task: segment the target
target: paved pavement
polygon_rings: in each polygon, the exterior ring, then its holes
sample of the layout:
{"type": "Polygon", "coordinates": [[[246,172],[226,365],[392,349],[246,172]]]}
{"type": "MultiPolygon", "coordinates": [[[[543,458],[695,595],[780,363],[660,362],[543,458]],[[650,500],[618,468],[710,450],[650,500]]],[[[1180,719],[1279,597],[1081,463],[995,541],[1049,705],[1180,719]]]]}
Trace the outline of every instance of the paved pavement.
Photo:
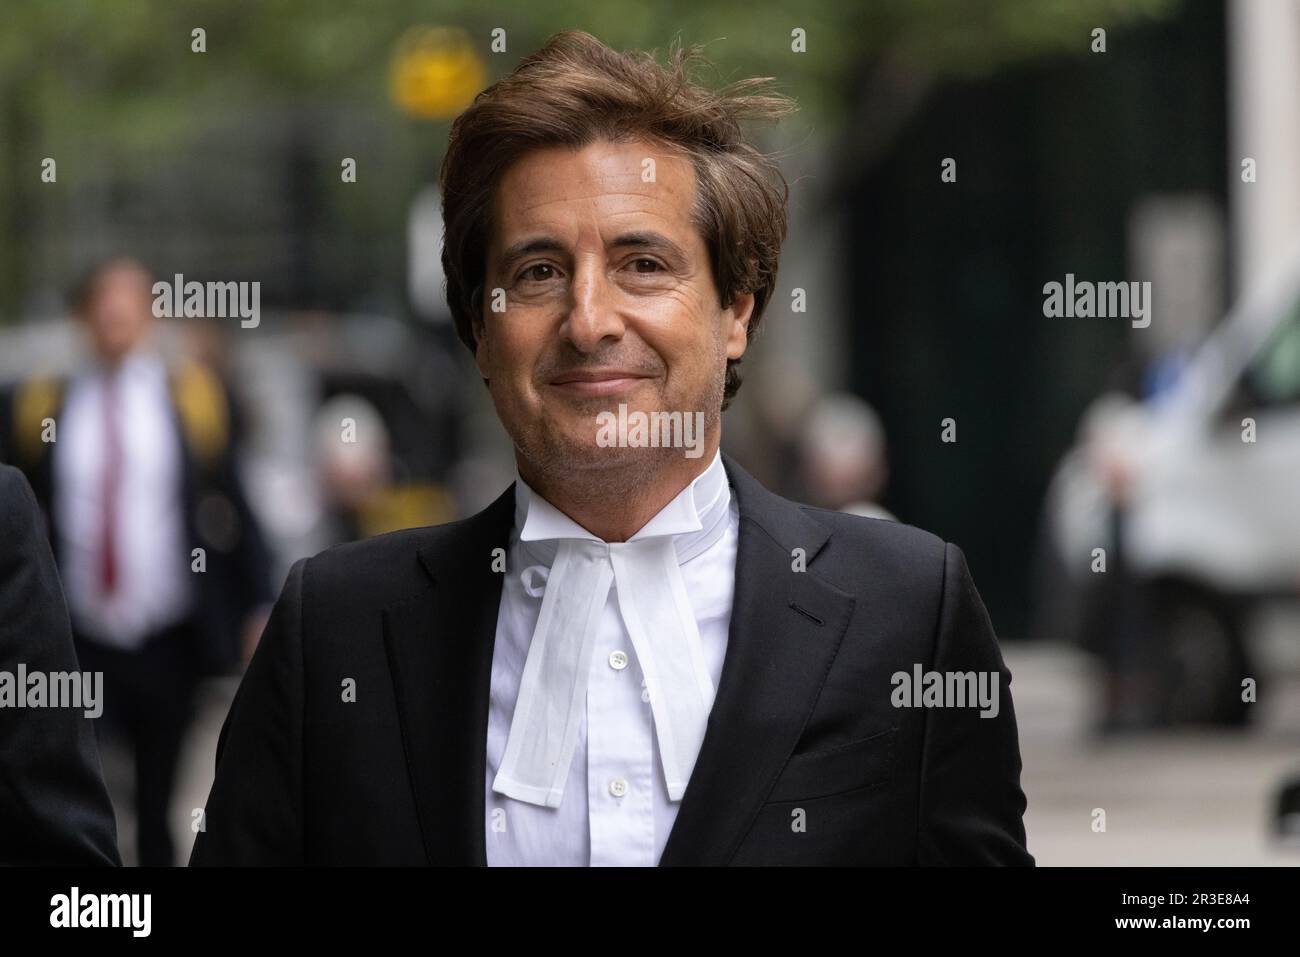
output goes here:
{"type": "Polygon", "coordinates": [[[1300,773],[1300,681],[1278,678],[1269,684],[1274,701],[1260,701],[1255,726],[1243,732],[1183,731],[1096,740],[1089,732],[1093,688],[1088,657],[1058,646],[1022,645],[1005,648],[1017,713],[1024,770],[1022,781],[1028,800],[1026,825],[1030,848],[1040,865],[1222,865],[1227,866],[1300,865],[1300,849],[1281,847],[1270,835],[1272,809],[1281,780],[1300,773]],[[1093,829],[1094,809],[1105,810],[1105,832],[1093,829]]]}

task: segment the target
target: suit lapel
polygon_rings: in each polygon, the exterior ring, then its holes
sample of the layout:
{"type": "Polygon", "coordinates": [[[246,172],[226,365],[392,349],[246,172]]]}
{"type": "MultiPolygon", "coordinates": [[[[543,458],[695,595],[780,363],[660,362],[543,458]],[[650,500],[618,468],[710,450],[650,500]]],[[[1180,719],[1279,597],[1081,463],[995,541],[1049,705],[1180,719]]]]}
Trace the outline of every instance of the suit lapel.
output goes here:
{"type": "Polygon", "coordinates": [[[722,458],[738,500],[740,521],[733,608],[722,672],[702,745],[659,865],[728,865],[802,732],[839,647],[854,606],[854,599],[808,571],[794,572],[795,549],[802,549],[808,566],[829,537],[829,531],[791,503],[769,492],[725,454],[722,458]]]}
{"type": "Polygon", "coordinates": [[[489,508],[466,520],[428,530],[428,539],[418,550],[419,560],[430,577],[430,589],[383,611],[384,634],[405,748],[406,760],[429,864],[486,866],[484,788],[491,663],[503,574],[492,571],[492,548],[506,548],[513,520],[514,488],[513,483],[489,508]]]}

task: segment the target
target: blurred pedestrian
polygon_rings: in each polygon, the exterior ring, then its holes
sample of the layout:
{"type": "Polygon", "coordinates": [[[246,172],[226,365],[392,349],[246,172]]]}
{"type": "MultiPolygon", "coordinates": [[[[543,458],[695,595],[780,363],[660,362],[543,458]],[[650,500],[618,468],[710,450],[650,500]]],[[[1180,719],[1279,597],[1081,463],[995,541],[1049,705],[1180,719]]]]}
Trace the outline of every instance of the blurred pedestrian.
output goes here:
{"type": "Polygon", "coordinates": [[[45,511],[69,605],[78,656],[84,669],[104,672],[104,729],[125,738],[134,752],[138,863],[167,866],[176,861],[168,824],[168,804],[199,678],[239,668],[241,634],[255,625],[271,594],[266,550],[234,468],[235,421],[227,394],[215,373],[192,361],[169,361],[158,348],[150,272],[134,259],[116,258],[95,265],[76,290],[74,306],[91,343],[94,360],[66,379],[32,378],[16,390],[11,428],[16,463],[26,472],[45,511]]]}
{"type": "Polygon", "coordinates": [[[895,516],[878,503],[888,480],[888,465],[884,430],[878,415],[864,400],[848,393],[834,393],[819,398],[814,404],[807,418],[800,441],[800,477],[806,499],[815,505],[867,517],[895,520],[895,516]]]}

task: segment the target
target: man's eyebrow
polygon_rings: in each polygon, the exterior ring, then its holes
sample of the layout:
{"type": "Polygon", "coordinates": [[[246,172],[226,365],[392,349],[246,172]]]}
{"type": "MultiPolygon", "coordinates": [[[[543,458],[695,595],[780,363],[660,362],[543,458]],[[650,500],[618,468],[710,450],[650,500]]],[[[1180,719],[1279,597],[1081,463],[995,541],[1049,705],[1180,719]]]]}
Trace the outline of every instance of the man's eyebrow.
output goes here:
{"type": "Polygon", "coordinates": [[[543,236],[519,241],[504,250],[500,262],[500,268],[504,271],[508,271],[513,264],[523,257],[539,252],[563,252],[565,248],[563,243],[553,237],[543,236]]]}
{"type": "MultiPolygon", "coordinates": [[[[652,230],[625,232],[606,242],[607,249],[626,247],[658,249],[680,260],[685,260],[685,252],[680,245],[662,234],[652,230]]],[[[500,267],[502,271],[509,271],[514,264],[526,256],[541,252],[552,252],[561,253],[566,251],[565,244],[556,238],[549,236],[540,236],[522,240],[513,244],[505,249],[501,256],[500,267]]]]}
{"type": "Polygon", "coordinates": [[[630,247],[659,249],[683,259],[686,253],[676,242],[661,234],[652,230],[627,232],[615,237],[607,244],[607,248],[630,247]]]}

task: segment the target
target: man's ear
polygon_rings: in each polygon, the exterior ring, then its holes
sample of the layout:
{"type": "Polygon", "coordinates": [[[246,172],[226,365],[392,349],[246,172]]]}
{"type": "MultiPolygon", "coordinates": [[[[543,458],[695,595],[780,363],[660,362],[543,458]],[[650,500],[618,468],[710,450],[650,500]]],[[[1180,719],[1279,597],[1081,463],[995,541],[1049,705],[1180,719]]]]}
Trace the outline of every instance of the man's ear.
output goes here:
{"type": "Polygon", "coordinates": [[[489,354],[489,348],[487,344],[485,322],[481,317],[476,317],[472,322],[472,330],[475,340],[475,362],[478,369],[485,382],[488,382],[489,354]]]}
{"type": "Polygon", "coordinates": [[[748,333],[749,323],[755,304],[755,296],[751,293],[743,293],[736,296],[731,306],[724,311],[726,350],[728,359],[739,359],[745,353],[748,343],[748,333]]]}

